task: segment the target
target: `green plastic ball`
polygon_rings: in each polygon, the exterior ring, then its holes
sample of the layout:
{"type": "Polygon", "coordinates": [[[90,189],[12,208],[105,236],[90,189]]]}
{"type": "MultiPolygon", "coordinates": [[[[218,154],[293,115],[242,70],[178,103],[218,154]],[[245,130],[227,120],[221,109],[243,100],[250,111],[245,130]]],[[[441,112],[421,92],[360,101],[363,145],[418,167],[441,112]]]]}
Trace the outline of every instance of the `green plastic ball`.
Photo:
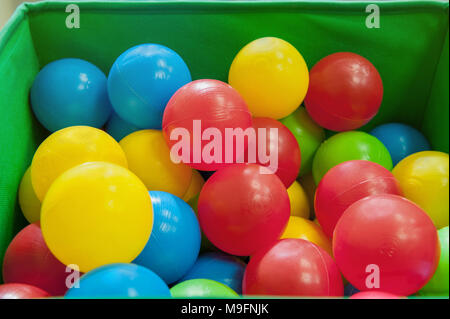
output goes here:
{"type": "Polygon", "coordinates": [[[280,121],[293,133],[299,145],[301,153],[301,165],[299,175],[299,177],[305,175],[311,171],[314,155],[322,142],[325,138],[325,130],[322,128],[311,119],[304,107],[299,107],[295,112],[280,121]]]}
{"type": "Polygon", "coordinates": [[[419,294],[423,296],[442,297],[449,297],[449,228],[448,226],[439,230],[438,233],[439,236],[441,253],[439,263],[437,269],[435,273],[428,283],[419,291],[419,294]]]}
{"type": "Polygon", "coordinates": [[[171,293],[174,298],[238,298],[239,296],[236,292],[227,286],[219,282],[207,279],[192,279],[180,283],[171,288],[171,293]]]}
{"type": "Polygon", "coordinates": [[[312,170],[314,179],[317,185],[324,175],[333,167],[341,163],[352,160],[368,160],[379,164],[389,170],[392,170],[393,166],[390,154],[386,147],[375,137],[367,133],[358,131],[350,131],[339,133],[331,137],[323,142],[317,151],[313,161],[313,166],[312,170]]]}

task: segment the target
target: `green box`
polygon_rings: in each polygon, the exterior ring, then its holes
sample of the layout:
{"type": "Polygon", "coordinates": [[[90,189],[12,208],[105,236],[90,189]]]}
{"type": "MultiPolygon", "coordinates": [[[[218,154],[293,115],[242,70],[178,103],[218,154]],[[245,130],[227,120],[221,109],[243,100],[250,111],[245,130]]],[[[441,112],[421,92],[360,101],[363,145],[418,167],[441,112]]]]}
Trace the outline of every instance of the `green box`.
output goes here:
{"type": "Polygon", "coordinates": [[[36,147],[47,134],[35,120],[30,109],[28,97],[30,87],[40,68],[58,58],[75,57],[85,59],[97,65],[106,73],[120,53],[134,45],[149,42],[164,44],[181,54],[190,68],[194,79],[213,78],[226,81],[229,67],[237,51],[247,43],[259,37],[272,36],[283,38],[293,44],[302,54],[310,67],[324,56],[339,51],[351,51],[365,56],[377,67],[383,79],[385,94],[379,114],[363,129],[369,129],[381,123],[398,121],[410,124],[422,130],[430,140],[434,149],[449,152],[449,83],[448,2],[430,1],[377,1],[369,2],[300,1],[246,2],[239,1],[147,2],[78,2],[82,19],[79,30],[66,28],[66,7],[70,2],[45,2],[21,5],[0,35],[0,263],[11,237],[25,224],[17,203],[17,189],[23,173],[29,165],[36,147]],[[380,28],[370,28],[366,26],[368,4],[376,4],[380,10],[380,28]]]}

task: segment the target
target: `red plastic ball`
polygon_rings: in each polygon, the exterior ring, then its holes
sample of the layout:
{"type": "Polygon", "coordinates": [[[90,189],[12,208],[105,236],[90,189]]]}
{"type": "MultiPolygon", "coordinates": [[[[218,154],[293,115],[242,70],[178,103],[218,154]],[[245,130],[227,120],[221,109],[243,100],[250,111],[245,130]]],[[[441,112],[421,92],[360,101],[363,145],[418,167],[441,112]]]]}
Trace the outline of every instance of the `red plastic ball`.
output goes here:
{"type": "Polygon", "coordinates": [[[253,127],[255,130],[255,143],[249,143],[246,154],[245,162],[256,163],[269,168],[276,169],[275,173],[287,188],[295,181],[300,169],[301,159],[300,149],[297,140],[288,128],[278,121],[270,118],[253,118],[253,127]],[[263,132],[259,133],[259,129],[265,129],[265,135],[263,132]],[[276,162],[270,159],[269,157],[276,158],[276,162]],[[260,152],[265,157],[261,157],[260,152]],[[254,156],[248,156],[252,154],[254,156]]]}
{"type": "Polygon", "coordinates": [[[376,163],[364,160],[352,160],[337,165],[329,170],[320,182],[317,188],[315,198],[315,213],[320,225],[327,236],[331,239],[335,227],[338,221],[344,212],[350,205],[359,200],[370,195],[381,194],[387,194],[402,195],[398,182],[390,171],[376,163]]]}
{"type": "Polygon", "coordinates": [[[251,114],[245,102],[236,90],[226,83],[216,80],[204,79],[191,82],[180,88],[169,101],[164,111],[162,128],[165,138],[174,155],[183,162],[196,169],[209,171],[216,170],[242,159],[245,151],[245,142],[243,148],[238,147],[237,139],[232,137],[229,141],[226,137],[226,131],[240,129],[245,130],[252,126],[251,114]],[[183,142],[181,134],[188,137],[189,153],[182,149],[183,142]],[[220,151],[213,147],[213,141],[221,144],[220,151]]]}
{"type": "Polygon", "coordinates": [[[286,188],[277,176],[268,172],[266,168],[256,164],[234,164],[219,170],[210,177],[202,188],[198,202],[198,215],[201,228],[208,239],[218,248],[232,255],[246,256],[251,255],[259,249],[278,239],[286,227],[290,213],[290,203],[286,188]]]}
{"type": "Polygon", "coordinates": [[[362,291],[364,292],[359,292],[351,296],[349,299],[402,299],[403,297],[389,293],[378,291],[362,291]]]}
{"type": "Polygon", "coordinates": [[[345,278],[360,291],[375,290],[405,296],[415,293],[424,286],[434,273],[440,258],[440,247],[437,232],[432,221],[420,207],[405,198],[396,195],[386,194],[378,194],[361,199],[350,206],[344,213],[335,228],[333,239],[333,253],[336,261],[345,278]]]}
{"type": "Polygon", "coordinates": [[[343,296],[343,282],[337,266],[329,254],[316,245],[308,241],[301,239],[284,239],[276,242],[271,246],[260,251],[253,255],[245,271],[243,282],[243,295],[299,296],[343,296]]]}
{"type": "Polygon", "coordinates": [[[358,54],[347,52],[339,52],[327,56],[319,61],[310,71],[310,82],[307,94],[305,100],[305,106],[310,116],[321,126],[327,129],[335,131],[343,131],[357,129],[370,121],[377,113],[380,107],[383,96],[383,87],[382,80],[376,68],[366,59],[358,54]]]}
{"type": "Polygon", "coordinates": [[[10,283],[8,284],[4,284],[0,285],[0,299],[25,299],[44,298],[51,296],[45,291],[37,287],[26,284],[14,283],[10,283]]]}
{"type": "Polygon", "coordinates": [[[66,273],[66,266],[55,258],[48,248],[43,238],[41,229],[36,222],[27,226],[18,233],[11,242],[6,251],[3,263],[3,279],[5,283],[22,283],[38,287],[46,291],[54,296],[63,296],[67,290],[66,283],[66,277],[71,273],[66,273]]]}

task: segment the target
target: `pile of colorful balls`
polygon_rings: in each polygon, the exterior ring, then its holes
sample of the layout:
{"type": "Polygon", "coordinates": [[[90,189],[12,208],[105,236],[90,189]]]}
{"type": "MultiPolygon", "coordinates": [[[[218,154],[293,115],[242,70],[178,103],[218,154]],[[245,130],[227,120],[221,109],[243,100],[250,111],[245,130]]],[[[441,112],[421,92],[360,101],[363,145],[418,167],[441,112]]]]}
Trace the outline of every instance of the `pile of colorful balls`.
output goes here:
{"type": "Polygon", "coordinates": [[[357,53],[339,52],[326,56],[309,69],[302,56],[293,45],[279,38],[267,37],[250,42],[238,52],[229,68],[228,83],[213,79],[192,80],[189,68],[178,53],[160,44],[143,44],[130,48],[116,59],[107,77],[99,68],[84,60],[68,58],[55,61],[42,68],[31,87],[30,102],[36,118],[50,133],[37,149],[19,187],[19,204],[29,224],[13,238],[4,256],[0,298],[40,298],[62,296],[70,298],[236,298],[243,296],[341,297],[362,298],[403,298],[409,296],[449,296],[449,155],[433,149],[420,131],[406,124],[390,123],[380,125],[370,132],[356,131],[374,118],[383,104],[383,82],[375,65],[357,53]]]}

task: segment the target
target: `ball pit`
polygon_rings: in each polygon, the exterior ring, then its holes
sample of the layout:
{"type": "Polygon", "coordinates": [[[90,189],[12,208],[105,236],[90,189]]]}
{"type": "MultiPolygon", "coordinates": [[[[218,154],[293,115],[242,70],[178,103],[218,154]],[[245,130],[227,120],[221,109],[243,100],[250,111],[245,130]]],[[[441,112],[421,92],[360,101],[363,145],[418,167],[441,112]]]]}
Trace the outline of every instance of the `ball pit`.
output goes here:
{"type": "Polygon", "coordinates": [[[310,83],[308,92],[305,98],[305,105],[308,112],[314,121],[324,128],[334,131],[345,131],[357,129],[370,121],[377,113],[380,107],[383,96],[383,84],[380,76],[376,68],[365,58],[357,54],[349,52],[339,52],[327,56],[318,61],[310,71],[310,83]]]}
{"type": "Polygon", "coordinates": [[[304,107],[300,107],[290,115],[280,120],[282,124],[283,124],[290,130],[297,140],[301,151],[301,159],[302,161],[300,169],[299,176],[303,176],[311,172],[314,155],[324,139],[325,139],[325,133],[324,129],[315,123],[308,114],[304,107]]]}
{"type": "Polygon", "coordinates": [[[245,130],[252,126],[251,115],[245,102],[236,90],[226,83],[216,80],[202,79],[191,82],[179,89],[172,97],[168,103],[164,113],[163,122],[163,130],[166,141],[175,156],[195,169],[210,171],[216,170],[227,165],[227,162],[236,163],[244,154],[245,148],[239,149],[237,139],[233,137],[232,142],[227,142],[225,129],[240,129],[245,130]],[[214,149],[209,149],[211,139],[218,142],[225,151],[217,152],[214,157],[209,158],[214,149]],[[183,157],[183,148],[188,147],[189,152],[185,151],[183,157]],[[227,160],[226,153],[231,154],[231,158],[227,160]],[[181,145],[178,151],[176,145],[181,145]]]}
{"type": "Polygon", "coordinates": [[[302,218],[294,216],[291,216],[289,220],[286,228],[284,232],[281,237],[281,239],[290,238],[304,239],[313,243],[320,247],[324,250],[332,257],[332,248],[330,239],[326,236],[321,227],[312,221],[302,218]]]}
{"type": "Polygon", "coordinates": [[[187,191],[191,182],[192,174],[192,169],[188,166],[182,163],[177,164],[172,161],[170,155],[170,150],[166,144],[162,132],[155,130],[140,130],[129,135],[122,139],[119,143],[125,153],[128,163],[129,169],[139,177],[146,186],[148,190],[155,190],[168,192],[182,198],[187,191]]]}
{"type": "Polygon", "coordinates": [[[125,121],[138,127],[145,129],[161,128],[163,113],[167,103],[173,94],[181,87],[191,81],[190,71],[181,57],[174,50],[159,44],[146,43],[135,46],[122,53],[113,64],[108,77],[108,94],[115,112],[125,121]]]}
{"type": "Polygon", "coordinates": [[[21,283],[31,285],[41,289],[53,296],[63,296],[67,289],[66,282],[67,273],[66,272],[66,266],[56,259],[50,251],[44,241],[39,224],[30,224],[21,230],[14,238],[9,245],[4,257],[2,270],[3,274],[3,281],[6,283],[21,283]]]}
{"type": "Polygon", "coordinates": [[[92,270],[81,277],[78,282],[78,287],[74,286],[66,292],[65,298],[73,299],[106,298],[171,298],[170,290],[163,280],[150,270],[144,267],[138,265],[123,263],[112,263],[114,264],[105,265],[92,270]]]}
{"type": "Polygon", "coordinates": [[[25,172],[23,176],[19,187],[18,196],[19,204],[23,214],[29,223],[33,223],[40,220],[40,216],[41,202],[37,197],[35,192],[32,186],[31,179],[31,171],[30,166],[25,172]]]}
{"type": "Polygon", "coordinates": [[[114,164],[102,162],[90,162],[75,167],[67,171],[57,178],[50,188],[42,205],[41,216],[41,225],[44,238],[51,252],[65,265],[77,265],[82,273],[106,264],[120,262],[131,262],[144,248],[150,236],[153,222],[153,215],[151,201],[145,186],[136,176],[126,169],[114,164]]]}
{"type": "Polygon", "coordinates": [[[86,126],[72,126],[58,131],[52,134],[43,141],[35,152],[31,165],[31,177],[32,185],[38,199],[42,202],[50,186],[57,177],[67,170],[73,167],[83,163],[95,161],[104,161],[127,167],[127,160],[123,150],[117,142],[105,132],[95,128],[86,126]]]}
{"type": "Polygon", "coordinates": [[[344,212],[350,205],[359,200],[370,195],[381,194],[403,195],[398,182],[392,174],[392,173],[380,165],[373,162],[362,160],[353,160],[344,162],[333,167],[327,172],[318,185],[315,197],[315,211],[317,219],[326,235],[330,238],[332,238],[335,227],[338,221],[344,212]]]}
{"type": "Polygon", "coordinates": [[[288,221],[290,210],[289,198],[286,189],[278,177],[268,172],[261,173],[265,168],[256,164],[236,164],[221,169],[212,175],[206,182],[200,194],[198,205],[198,215],[201,227],[208,239],[217,247],[227,253],[240,256],[247,256],[276,239],[280,236],[288,221]]]}
{"type": "Polygon", "coordinates": [[[8,284],[0,284],[0,299],[26,299],[45,298],[51,296],[47,292],[39,288],[27,284],[13,283],[8,284]]]}
{"type": "MultiPolygon", "coordinates": [[[[448,69],[440,67],[448,52],[416,31],[415,43],[427,43],[408,52],[424,61],[412,65],[410,58],[397,61],[375,46],[381,37],[372,38],[366,50],[350,45],[354,52],[334,52],[330,43],[297,36],[281,21],[292,14],[277,17],[272,9],[279,4],[270,4],[260,12],[244,13],[226,9],[226,14],[236,19],[249,18],[236,38],[222,36],[238,25],[224,25],[219,10],[212,17],[207,10],[200,14],[200,27],[190,28],[184,13],[172,15],[169,10],[145,10],[145,14],[124,14],[118,10],[118,19],[137,19],[136,29],[122,42],[123,30],[117,33],[118,38],[102,37],[107,42],[84,47],[86,33],[79,33],[74,55],[91,59],[103,70],[111,69],[108,80],[96,66],[79,59],[54,60],[66,56],[59,45],[49,47],[38,23],[47,21],[43,14],[32,25],[33,43],[26,47],[28,32],[15,22],[15,33],[0,33],[0,89],[8,98],[0,102],[3,112],[0,160],[0,255],[1,273],[0,298],[36,298],[65,295],[69,298],[171,298],[231,298],[252,296],[273,297],[332,297],[358,299],[448,297],[448,225],[448,202],[448,153],[448,148],[447,93],[448,69]],[[251,133],[275,127],[279,134],[256,134],[256,164],[249,163],[251,133]],[[119,53],[149,36],[179,51],[189,65],[173,50],[158,44],[141,44],[119,53]],[[271,30],[295,44],[270,36],[243,45],[271,30]],[[141,28],[150,19],[160,30],[149,33],[141,28]],[[263,155],[277,168],[276,174],[269,174],[263,155]],[[200,28],[206,20],[215,22],[211,31],[200,28]],[[271,21],[269,28],[257,18],[261,14],[271,21]],[[393,121],[401,120],[423,130],[419,130],[393,121]],[[25,224],[18,207],[31,224],[20,230],[25,224]],[[309,72],[305,62],[318,62],[309,72]],[[229,70],[229,85],[221,81],[229,70]],[[212,46],[206,44],[210,39],[221,39],[212,46]],[[87,273],[80,279],[74,268],[87,273]],[[183,29],[184,38],[172,33],[183,29]],[[42,142],[30,164],[32,152],[42,142]],[[385,83],[387,92],[380,109],[385,83]],[[53,60],[38,73],[40,65],[53,60]],[[373,63],[355,53],[365,54],[373,63]],[[3,57],[13,57],[10,64],[3,57]],[[20,43],[7,44],[17,38],[20,43]]],[[[343,12],[325,21],[315,11],[303,24],[315,36],[323,41],[329,22],[342,21],[343,12]],[[327,22],[314,32],[320,19],[327,22]]],[[[418,14],[424,22],[439,8],[418,14]]],[[[191,303],[186,302],[180,313],[191,313],[191,303]]],[[[26,22],[27,9],[16,15],[26,22]]],[[[403,22],[415,14],[411,12],[401,16],[403,22]]],[[[448,24],[433,19],[434,27],[448,24]]],[[[83,19],[85,28],[95,19],[83,19]]],[[[441,40],[446,32],[435,28],[441,40]]],[[[178,311],[170,306],[162,311],[178,311]]]]}
{"type": "Polygon", "coordinates": [[[364,132],[353,131],[336,134],[323,142],[319,148],[314,158],[312,172],[315,181],[317,185],[328,170],[337,165],[346,161],[355,160],[368,160],[379,164],[388,170],[392,170],[392,160],[388,151],[384,145],[376,138],[364,132]]]}
{"type": "Polygon", "coordinates": [[[393,170],[393,174],[399,182],[405,197],[419,205],[431,218],[438,229],[442,228],[449,225],[449,155],[445,153],[433,151],[425,151],[410,155],[397,164],[393,170]]]}
{"type": "Polygon", "coordinates": [[[267,248],[261,250],[252,256],[244,274],[243,287],[243,295],[295,296],[307,296],[311,297],[316,296],[343,296],[343,285],[340,273],[334,261],[323,249],[308,241],[301,239],[284,239],[276,242],[267,248]],[[309,280],[313,278],[316,280],[309,280]]]}
{"type": "Polygon", "coordinates": [[[184,277],[179,281],[181,282],[193,279],[210,279],[221,283],[229,287],[238,294],[242,294],[242,281],[246,265],[243,261],[236,257],[219,252],[209,252],[200,255],[194,265],[184,277]]]}
{"type": "Polygon", "coordinates": [[[170,290],[171,293],[174,298],[219,298],[238,298],[239,296],[237,293],[227,286],[219,282],[208,279],[192,279],[190,280],[184,281],[172,287],[170,290]]]}
{"type": "Polygon", "coordinates": [[[194,212],[188,204],[179,198],[169,193],[158,191],[150,191],[149,193],[151,198],[154,216],[153,230],[149,239],[145,247],[133,263],[140,265],[152,270],[168,284],[170,284],[178,280],[189,271],[197,259],[200,248],[201,235],[200,228],[197,218],[194,212]]]}
{"type": "Polygon", "coordinates": [[[40,123],[49,131],[54,132],[69,126],[86,125],[101,128],[109,118],[112,109],[108,98],[106,77],[102,71],[94,65],[84,60],[71,58],[69,59],[61,59],[47,64],[39,73],[35,79],[30,92],[30,100],[33,111],[40,123]]]}
{"type": "Polygon", "coordinates": [[[410,126],[400,123],[389,123],[378,126],[369,133],[378,138],[387,148],[391,156],[394,166],[404,158],[414,153],[430,150],[430,145],[428,141],[420,131],[410,126]]]}
{"type": "Polygon", "coordinates": [[[240,93],[247,103],[254,117],[267,117],[275,119],[279,119],[287,116],[295,110],[302,102],[306,94],[308,87],[309,79],[307,66],[301,54],[289,43],[281,39],[273,37],[265,37],[252,41],[241,49],[234,59],[231,65],[228,76],[228,82],[240,93]]]}
{"type": "Polygon", "coordinates": [[[248,147],[245,158],[246,162],[255,163],[270,168],[270,165],[274,165],[269,158],[262,158],[259,156],[260,152],[264,154],[277,154],[276,170],[275,173],[287,188],[292,185],[298,175],[301,164],[301,158],[300,149],[297,141],[289,129],[278,121],[270,118],[253,118],[253,127],[256,133],[255,144],[251,143],[248,147]],[[259,134],[259,130],[265,130],[265,134],[259,134]],[[256,157],[250,161],[250,154],[252,154],[256,157]],[[263,160],[268,162],[263,162],[263,160]]]}
{"type": "Polygon", "coordinates": [[[438,233],[440,244],[440,258],[438,266],[436,271],[433,276],[430,280],[419,292],[419,294],[424,296],[439,297],[444,297],[449,295],[449,227],[441,228],[438,233]]]}
{"type": "Polygon", "coordinates": [[[308,197],[305,191],[300,183],[295,180],[287,190],[290,202],[290,215],[305,218],[310,218],[310,206],[308,197]]]}
{"type": "Polygon", "coordinates": [[[343,214],[336,226],[333,237],[333,251],[334,257],[344,277],[354,286],[361,291],[370,290],[386,292],[403,296],[407,296],[416,292],[425,285],[435,272],[439,259],[440,252],[437,231],[428,215],[419,207],[410,201],[400,196],[388,194],[379,194],[363,198],[350,206],[343,214]]]}

